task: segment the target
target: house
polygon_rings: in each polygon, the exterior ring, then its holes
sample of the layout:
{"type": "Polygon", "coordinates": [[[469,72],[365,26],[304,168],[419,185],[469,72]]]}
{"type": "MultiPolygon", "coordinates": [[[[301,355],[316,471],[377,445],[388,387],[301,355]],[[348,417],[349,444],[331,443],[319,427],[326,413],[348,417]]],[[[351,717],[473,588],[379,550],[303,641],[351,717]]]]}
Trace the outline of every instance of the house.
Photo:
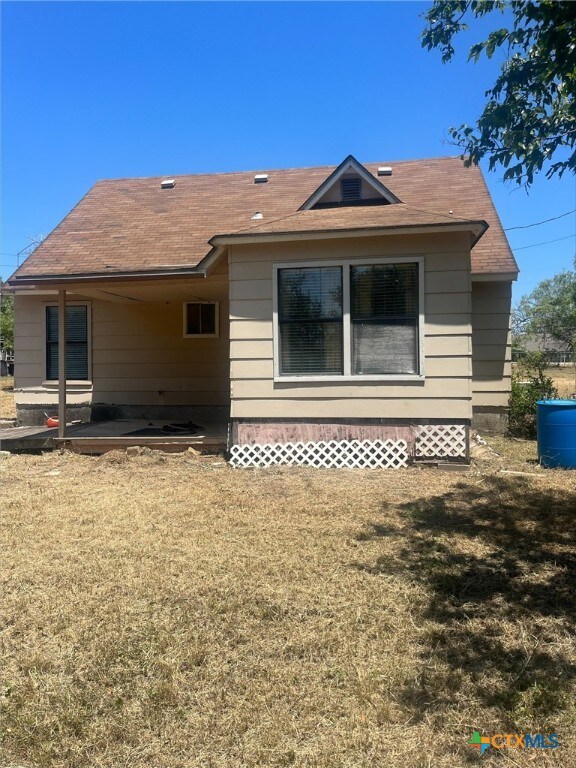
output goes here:
{"type": "Polygon", "coordinates": [[[541,353],[549,363],[560,365],[570,365],[573,361],[573,356],[567,345],[562,343],[543,334],[528,335],[522,334],[512,335],[512,358],[513,362],[518,362],[524,357],[526,353],[541,353]]]}
{"type": "Polygon", "coordinates": [[[466,168],[458,157],[363,165],[350,155],[339,166],[99,181],[8,280],[15,295],[16,403],[21,424],[40,423],[48,410],[66,406],[68,419],[96,420],[113,418],[219,420],[228,422],[230,446],[397,440],[413,455],[417,436],[428,435],[427,456],[435,439],[441,453],[471,425],[496,431],[504,429],[510,380],[510,286],[519,271],[479,168],[466,168]],[[66,337],[67,387],[58,354],[60,337],[66,337]]]}

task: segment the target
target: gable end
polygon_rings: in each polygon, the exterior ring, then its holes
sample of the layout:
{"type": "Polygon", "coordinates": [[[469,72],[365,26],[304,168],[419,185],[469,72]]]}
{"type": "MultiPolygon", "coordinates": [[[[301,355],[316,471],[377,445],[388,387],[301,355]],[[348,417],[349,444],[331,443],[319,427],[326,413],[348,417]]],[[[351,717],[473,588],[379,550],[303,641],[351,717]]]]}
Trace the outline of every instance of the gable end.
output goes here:
{"type": "Polygon", "coordinates": [[[313,209],[355,205],[386,205],[401,202],[392,192],[375,177],[350,154],[325,180],[302,205],[298,210],[309,210],[313,209]]]}

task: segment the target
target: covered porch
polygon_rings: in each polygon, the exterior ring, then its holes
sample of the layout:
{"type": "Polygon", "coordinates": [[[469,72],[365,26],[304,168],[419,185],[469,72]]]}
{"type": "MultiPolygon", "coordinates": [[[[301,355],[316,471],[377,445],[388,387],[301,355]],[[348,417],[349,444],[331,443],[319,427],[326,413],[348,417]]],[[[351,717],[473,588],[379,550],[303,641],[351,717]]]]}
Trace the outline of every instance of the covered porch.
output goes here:
{"type": "Polygon", "coordinates": [[[228,270],[224,258],[207,274],[123,276],[52,280],[17,290],[21,352],[16,372],[15,395],[20,433],[4,434],[4,439],[66,446],[93,454],[119,446],[148,445],[171,451],[199,445],[221,449],[226,447],[230,400],[229,369],[228,270]],[[47,415],[58,419],[57,430],[45,429],[47,415]]]}

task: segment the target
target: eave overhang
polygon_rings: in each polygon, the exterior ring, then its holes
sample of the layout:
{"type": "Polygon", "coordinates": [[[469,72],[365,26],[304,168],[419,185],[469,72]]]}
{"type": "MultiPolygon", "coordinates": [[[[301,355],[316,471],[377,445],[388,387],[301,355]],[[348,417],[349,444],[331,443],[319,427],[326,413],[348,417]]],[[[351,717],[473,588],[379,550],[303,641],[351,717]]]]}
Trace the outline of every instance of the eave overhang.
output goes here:
{"type": "Polygon", "coordinates": [[[482,220],[475,221],[422,224],[413,224],[389,226],[353,227],[325,229],[305,229],[294,231],[260,232],[251,231],[238,233],[219,234],[210,239],[209,244],[215,246],[223,246],[242,243],[260,243],[294,241],[306,239],[317,240],[369,236],[407,234],[424,234],[448,232],[470,232],[472,236],[471,241],[471,248],[475,245],[488,228],[488,224],[482,220]]]}

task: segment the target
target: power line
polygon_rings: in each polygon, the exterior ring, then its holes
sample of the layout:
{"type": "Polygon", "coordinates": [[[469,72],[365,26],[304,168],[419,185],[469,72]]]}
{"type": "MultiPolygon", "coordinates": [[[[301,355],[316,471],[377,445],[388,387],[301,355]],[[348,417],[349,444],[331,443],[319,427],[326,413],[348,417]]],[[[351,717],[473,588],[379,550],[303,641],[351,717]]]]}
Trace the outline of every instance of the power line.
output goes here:
{"type": "Polygon", "coordinates": [[[576,212],[576,208],[568,212],[555,217],[550,218],[542,221],[526,225],[511,227],[505,229],[504,231],[510,231],[520,229],[530,228],[531,227],[536,226],[560,219],[576,212]]]}
{"type": "Polygon", "coordinates": [[[569,239],[576,237],[576,233],[565,237],[560,238],[535,244],[520,247],[511,249],[514,251],[526,249],[540,246],[557,242],[569,239]]]}

